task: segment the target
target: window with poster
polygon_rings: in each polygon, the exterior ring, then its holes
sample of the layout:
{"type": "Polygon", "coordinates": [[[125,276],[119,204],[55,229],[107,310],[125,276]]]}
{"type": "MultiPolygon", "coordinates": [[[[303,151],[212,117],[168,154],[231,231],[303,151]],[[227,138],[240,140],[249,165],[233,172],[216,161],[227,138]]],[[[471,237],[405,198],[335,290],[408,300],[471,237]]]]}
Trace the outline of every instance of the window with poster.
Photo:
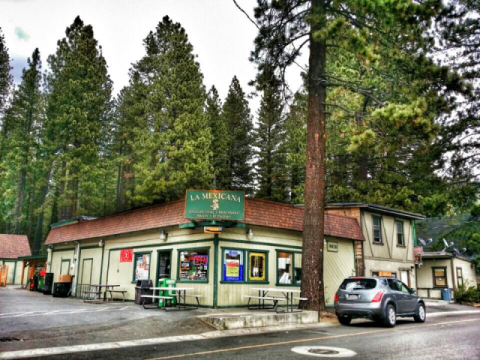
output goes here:
{"type": "Polygon", "coordinates": [[[248,281],[257,282],[268,282],[267,273],[267,267],[268,269],[267,261],[268,257],[267,252],[263,252],[257,251],[259,252],[249,252],[248,257],[249,262],[248,275],[248,281]]]}
{"type": "Polygon", "coordinates": [[[200,248],[196,249],[183,249],[178,251],[178,258],[179,266],[178,281],[182,282],[208,282],[209,256],[209,248],[200,248]]]}
{"type": "Polygon", "coordinates": [[[301,253],[291,251],[277,250],[277,285],[287,285],[300,286],[301,282],[302,271],[301,266],[301,253]]]}
{"type": "Polygon", "coordinates": [[[222,276],[222,282],[244,282],[244,250],[228,248],[222,248],[223,259],[222,276]]]}
{"type": "Polygon", "coordinates": [[[134,262],[133,281],[135,282],[138,280],[148,280],[150,277],[151,252],[145,252],[141,253],[134,253],[134,262]]]}

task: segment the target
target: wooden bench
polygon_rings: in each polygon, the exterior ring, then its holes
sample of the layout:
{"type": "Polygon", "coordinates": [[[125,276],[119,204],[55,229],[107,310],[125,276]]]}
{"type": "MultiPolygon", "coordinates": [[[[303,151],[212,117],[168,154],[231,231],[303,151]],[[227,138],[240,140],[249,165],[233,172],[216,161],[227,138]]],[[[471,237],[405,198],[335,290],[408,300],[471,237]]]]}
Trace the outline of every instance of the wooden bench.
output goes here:
{"type": "Polygon", "coordinates": [[[83,291],[83,301],[86,302],[93,302],[98,303],[101,301],[99,297],[101,294],[101,292],[99,291],[83,291]],[[94,298],[92,299],[85,299],[88,297],[86,296],[91,297],[91,294],[95,294],[94,298]]]}
{"type": "MultiPolygon", "coordinates": [[[[146,307],[145,304],[145,298],[150,298],[153,300],[158,299],[169,300],[173,300],[174,297],[173,296],[169,296],[151,295],[141,295],[141,298],[143,298],[143,300],[142,304],[145,309],[151,309],[158,308],[158,305],[146,307]]],[[[163,304],[163,309],[166,310],[166,301],[164,301],[163,304]]]]}
{"type": "MultiPolygon", "coordinates": [[[[122,301],[123,303],[125,299],[125,293],[127,293],[127,291],[125,290],[105,290],[110,293],[110,296],[112,303],[114,299],[113,298],[113,293],[122,293],[123,298],[122,301]]],[[[107,299],[108,301],[108,296],[107,299]]]]}
{"type": "Polygon", "coordinates": [[[248,302],[247,306],[249,310],[266,309],[272,309],[276,310],[279,301],[285,301],[286,299],[284,298],[268,296],[253,296],[245,295],[245,297],[249,299],[248,302]],[[251,307],[250,304],[251,299],[258,299],[259,301],[259,305],[254,308],[251,307]],[[267,301],[272,301],[274,306],[270,307],[265,307],[264,303],[265,299],[267,301]],[[260,301],[264,301],[263,302],[262,306],[260,305],[260,301]]]}
{"type": "Polygon", "coordinates": [[[302,297],[294,297],[293,299],[297,300],[304,301],[308,300],[308,298],[302,297]]]}

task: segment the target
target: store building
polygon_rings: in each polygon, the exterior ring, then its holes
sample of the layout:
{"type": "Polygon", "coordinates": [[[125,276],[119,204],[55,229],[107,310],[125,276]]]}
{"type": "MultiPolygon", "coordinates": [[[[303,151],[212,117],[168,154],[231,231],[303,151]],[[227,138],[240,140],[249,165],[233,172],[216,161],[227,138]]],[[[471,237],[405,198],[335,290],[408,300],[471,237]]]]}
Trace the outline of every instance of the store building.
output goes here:
{"type": "Polygon", "coordinates": [[[475,266],[473,262],[461,256],[457,256],[452,253],[443,252],[424,252],[420,254],[420,263],[417,268],[417,290],[419,295],[426,298],[437,299],[442,299],[442,289],[447,289],[457,290],[459,286],[465,285],[467,287],[476,287],[477,285],[475,266]]]}
{"type": "Polygon", "coordinates": [[[416,288],[415,277],[415,264],[414,247],[417,241],[415,229],[415,221],[425,219],[423,215],[408,212],[368,203],[329,203],[326,209],[327,213],[352,217],[356,219],[361,228],[365,241],[358,244],[362,246],[357,249],[357,257],[363,258],[363,262],[357,262],[356,274],[366,276],[393,276],[399,278],[409,287],[416,288]]]}
{"type": "MultiPolygon", "coordinates": [[[[164,277],[175,279],[177,283],[194,288],[194,293],[202,295],[201,306],[214,307],[234,307],[247,305],[246,295],[253,295],[252,287],[300,287],[301,280],[303,208],[264,200],[243,197],[243,193],[227,191],[187,191],[186,198],[178,201],[132,210],[95,219],[80,218],[52,225],[45,244],[49,246],[48,257],[48,272],[53,272],[55,281],[61,273],[74,275],[73,282],[74,291],[80,296],[83,289],[90,284],[119,284],[121,289],[128,291],[126,298],[134,300],[136,280],[149,278],[155,284],[164,277]]],[[[359,225],[354,218],[327,213],[325,217],[325,257],[324,278],[327,303],[332,303],[334,294],[344,277],[356,275],[356,263],[361,260],[355,250],[365,240],[359,225]]]]}

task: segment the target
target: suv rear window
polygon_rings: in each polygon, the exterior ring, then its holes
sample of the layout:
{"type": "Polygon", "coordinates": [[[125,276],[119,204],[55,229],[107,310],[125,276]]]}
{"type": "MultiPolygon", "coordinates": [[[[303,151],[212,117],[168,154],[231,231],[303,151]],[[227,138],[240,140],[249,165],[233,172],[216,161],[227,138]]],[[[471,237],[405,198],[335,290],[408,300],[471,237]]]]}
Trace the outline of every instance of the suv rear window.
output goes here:
{"type": "Polygon", "coordinates": [[[345,279],[340,286],[340,289],[345,290],[355,290],[370,289],[374,289],[377,285],[377,280],[373,279],[345,279]]]}

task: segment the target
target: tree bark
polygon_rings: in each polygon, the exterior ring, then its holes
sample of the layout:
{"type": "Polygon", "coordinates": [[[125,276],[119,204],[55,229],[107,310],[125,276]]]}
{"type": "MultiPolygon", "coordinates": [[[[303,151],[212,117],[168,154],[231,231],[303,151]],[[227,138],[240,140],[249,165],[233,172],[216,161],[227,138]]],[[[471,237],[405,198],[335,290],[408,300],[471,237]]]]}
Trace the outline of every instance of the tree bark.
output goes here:
{"type": "Polygon", "coordinates": [[[321,28],[325,18],[324,0],[312,0],[311,12],[316,21],[311,24],[310,35],[310,48],[308,86],[307,142],[306,176],[305,183],[305,199],[302,260],[303,276],[301,285],[302,295],[308,298],[305,305],[305,309],[317,311],[320,319],[321,311],[325,311],[325,303],[323,279],[323,260],[324,224],[325,180],[325,166],[326,124],[324,103],[326,99],[325,71],[326,67],[326,41],[314,41],[314,33],[321,28]]]}

